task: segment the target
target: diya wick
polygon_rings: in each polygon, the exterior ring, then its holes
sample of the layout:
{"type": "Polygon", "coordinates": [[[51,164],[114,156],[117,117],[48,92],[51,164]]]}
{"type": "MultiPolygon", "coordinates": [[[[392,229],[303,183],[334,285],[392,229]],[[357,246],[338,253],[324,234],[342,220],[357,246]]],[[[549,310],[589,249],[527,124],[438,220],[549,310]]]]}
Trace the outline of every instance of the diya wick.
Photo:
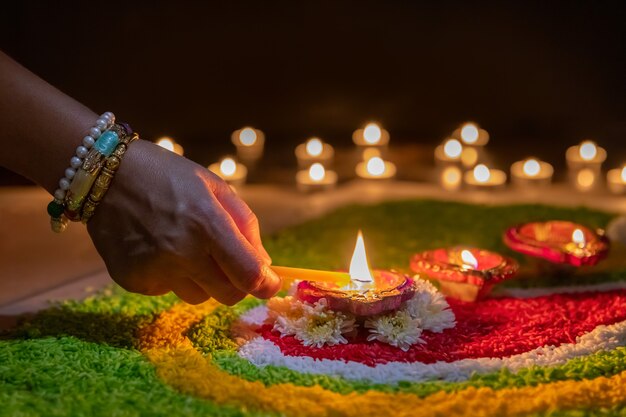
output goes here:
{"type": "Polygon", "coordinates": [[[159,146],[170,151],[182,156],[184,154],[184,150],[182,146],[174,141],[172,138],[166,137],[164,137],[159,139],[156,143],[159,146]]]}
{"type": "Polygon", "coordinates": [[[300,168],[307,168],[314,163],[319,163],[327,167],[332,162],[334,155],[334,148],[329,144],[324,142],[318,138],[314,137],[297,146],[295,150],[295,154],[300,168]]]}
{"type": "Polygon", "coordinates": [[[301,301],[313,304],[321,299],[325,299],[330,309],[353,314],[360,317],[371,316],[399,309],[404,302],[412,298],[416,291],[412,278],[406,275],[392,271],[370,269],[367,259],[362,233],[359,231],[349,270],[350,280],[348,284],[330,280],[318,280],[316,273],[304,274],[293,273],[294,278],[305,279],[297,284],[296,298],[301,301]],[[306,280],[307,276],[313,279],[306,280]]]}
{"type": "Polygon", "coordinates": [[[579,267],[595,265],[607,256],[611,244],[602,231],[596,232],[582,225],[567,221],[554,220],[554,221],[524,223],[510,228],[504,234],[504,243],[514,251],[536,258],[544,260],[555,265],[579,267]]]}
{"type": "Polygon", "coordinates": [[[231,136],[231,140],[237,150],[237,155],[240,160],[249,163],[255,162],[262,157],[264,148],[265,136],[263,132],[257,129],[250,127],[244,127],[244,128],[234,131],[231,136]]]}
{"type": "Polygon", "coordinates": [[[497,253],[477,248],[456,247],[454,248],[443,248],[427,251],[414,255],[410,261],[410,267],[415,272],[425,274],[439,282],[441,291],[448,296],[464,301],[474,301],[486,297],[494,286],[498,283],[511,278],[515,276],[519,268],[518,263],[514,260],[497,253]]]}

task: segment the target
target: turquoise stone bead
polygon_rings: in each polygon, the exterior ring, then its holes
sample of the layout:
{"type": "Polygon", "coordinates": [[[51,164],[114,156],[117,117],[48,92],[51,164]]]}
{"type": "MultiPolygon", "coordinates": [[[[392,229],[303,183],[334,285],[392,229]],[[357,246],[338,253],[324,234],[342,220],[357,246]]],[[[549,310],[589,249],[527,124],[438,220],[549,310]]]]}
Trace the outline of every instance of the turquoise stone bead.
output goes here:
{"type": "Polygon", "coordinates": [[[119,138],[116,132],[110,131],[104,131],[100,136],[95,143],[93,147],[102,154],[107,157],[112,154],[119,142],[119,138]]]}

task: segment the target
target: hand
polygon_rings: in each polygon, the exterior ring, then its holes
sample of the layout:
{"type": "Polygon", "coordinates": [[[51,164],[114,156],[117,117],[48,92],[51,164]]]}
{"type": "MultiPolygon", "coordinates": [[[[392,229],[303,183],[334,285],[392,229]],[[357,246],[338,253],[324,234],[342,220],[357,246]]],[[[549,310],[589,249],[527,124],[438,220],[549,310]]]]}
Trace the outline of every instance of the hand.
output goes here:
{"type": "Polygon", "coordinates": [[[88,230],[97,249],[104,260],[110,275],[122,287],[132,292],[150,295],[159,295],[172,291],[181,299],[194,305],[212,297],[224,304],[231,305],[239,301],[248,293],[261,298],[271,297],[280,289],[281,280],[269,267],[271,260],[262,245],[257,218],[243,201],[239,199],[226,183],[203,167],[151,143],[139,140],[130,146],[108,192],[88,224],[88,230]]]}

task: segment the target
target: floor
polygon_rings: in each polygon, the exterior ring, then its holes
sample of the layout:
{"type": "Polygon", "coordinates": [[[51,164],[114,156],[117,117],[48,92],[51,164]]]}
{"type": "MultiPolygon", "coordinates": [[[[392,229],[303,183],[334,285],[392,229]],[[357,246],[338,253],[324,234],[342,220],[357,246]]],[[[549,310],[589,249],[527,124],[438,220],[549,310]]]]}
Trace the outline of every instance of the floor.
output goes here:
{"type": "MultiPolygon", "coordinates": [[[[83,297],[110,282],[102,261],[93,247],[84,227],[74,223],[65,234],[53,234],[49,228],[49,221],[45,209],[49,196],[41,189],[34,187],[5,187],[0,190],[0,299],[0,318],[43,308],[51,300],[83,297]]],[[[400,181],[384,182],[354,180],[342,184],[334,190],[321,193],[303,194],[296,191],[294,187],[265,185],[247,185],[239,190],[241,197],[246,200],[259,217],[263,233],[270,234],[280,229],[321,215],[336,208],[352,203],[370,204],[386,200],[394,200],[420,197],[479,203],[501,204],[537,202],[547,204],[573,206],[580,205],[626,214],[626,198],[614,196],[605,193],[585,194],[575,192],[565,185],[555,185],[547,192],[532,192],[510,189],[492,193],[477,191],[446,192],[435,184],[400,181]]]]}

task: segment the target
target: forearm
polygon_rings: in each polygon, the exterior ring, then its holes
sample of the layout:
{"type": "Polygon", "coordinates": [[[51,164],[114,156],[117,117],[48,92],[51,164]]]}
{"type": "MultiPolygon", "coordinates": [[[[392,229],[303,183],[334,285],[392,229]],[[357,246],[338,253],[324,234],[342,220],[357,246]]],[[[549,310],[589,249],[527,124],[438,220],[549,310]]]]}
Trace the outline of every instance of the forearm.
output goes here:
{"type": "Polygon", "coordinates": [[[44,81],[14,61],[0,51],[0,165],[27,177],[43,187],[51,193],[58,187],[58,182],[81,141],[98,116],[86,107],[44,81]]]}

